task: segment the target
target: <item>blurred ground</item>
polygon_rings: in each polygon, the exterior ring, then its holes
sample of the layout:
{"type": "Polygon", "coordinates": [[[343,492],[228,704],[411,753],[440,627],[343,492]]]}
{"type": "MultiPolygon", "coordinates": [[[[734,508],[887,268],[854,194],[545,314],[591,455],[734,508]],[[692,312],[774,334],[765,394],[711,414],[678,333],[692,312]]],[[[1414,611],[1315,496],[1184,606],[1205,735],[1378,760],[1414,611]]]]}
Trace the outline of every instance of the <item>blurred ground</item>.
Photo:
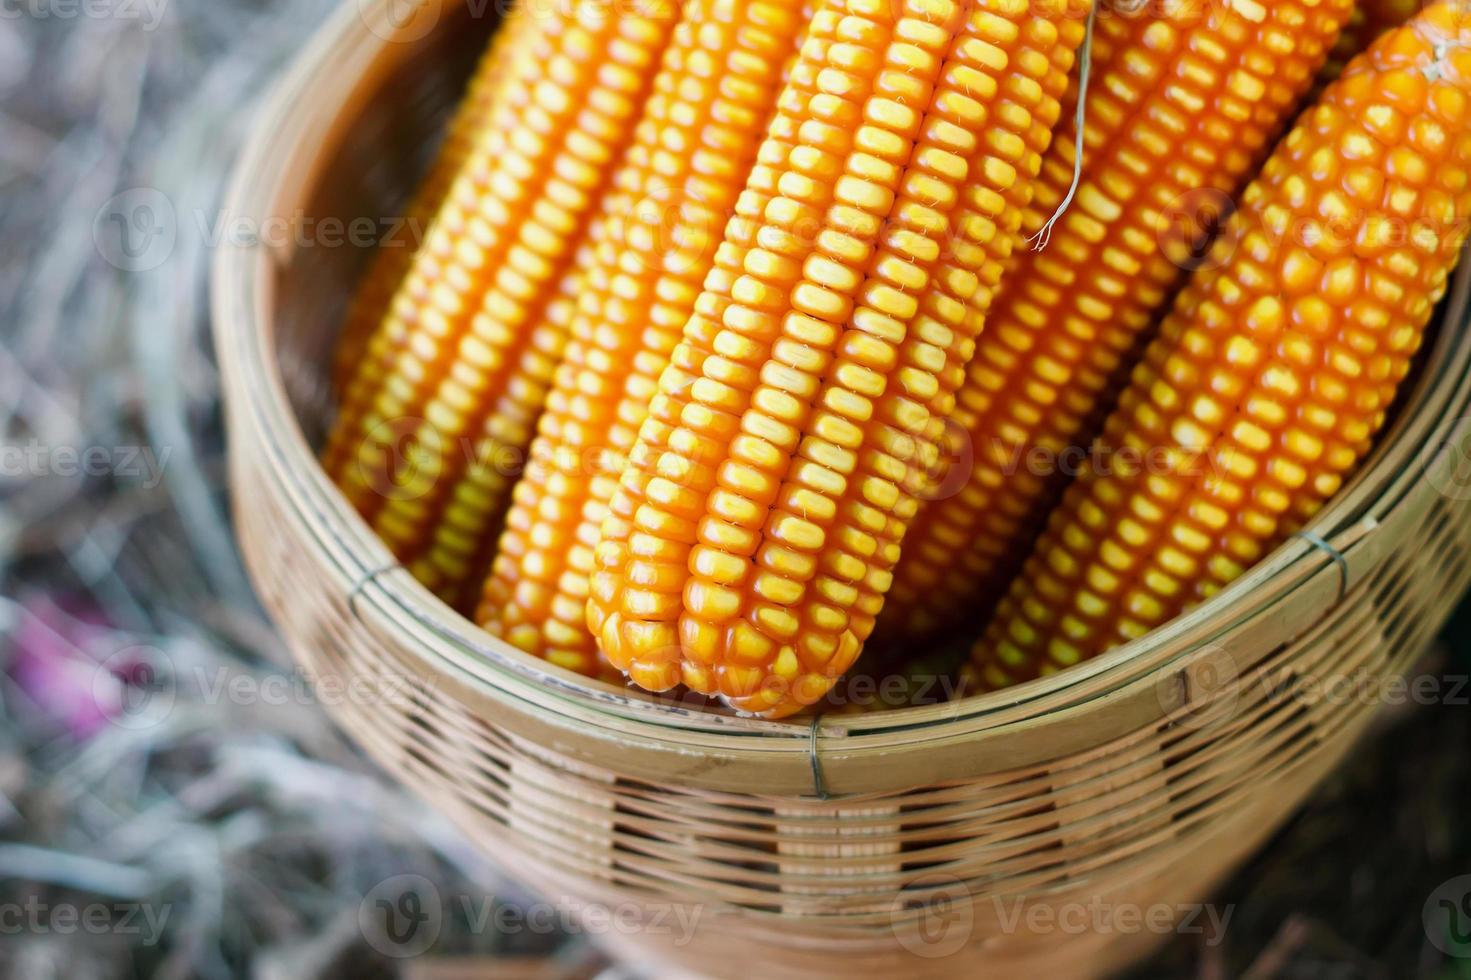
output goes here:
{"type": "MultiPolygon", "coordinates": [[[[286,659],[244,580],[225,519],[216,381],[204,329],[209,234],[185,221],[161,265],[116,245],[146,226],[106,235],[115,195],[156,194],[179,215],[205,212],[215,199],[253,98],[331,5],[326,0],[0,0],[0,578],[0,978],[493,976],[619,976],[561,916],[527,919],[536,902],[477,859],[466,841],[368,765],[333,729],[286,659]],[[420,875],[442,896],[461,896],[432,949],[412,960],[390,958],[358,923],[365,897],[396,896],[420,875]]],[[[1432,669],[1441,682],[1429,704],[1388,710],[1377,734],[1256,862],[1210,900],[1228,919],[1223,935],[1180,934],[1140,976],[1471,977],[1471,936],[1447,936],[1439,925],[1471,930],[1471,883],[1441,885],[1471,871],[1471,832],[1463,815],[1471,798],[1471,692],[1456,684],[1470,669],[1471,629],[1452,628],[1432,669]]]]}

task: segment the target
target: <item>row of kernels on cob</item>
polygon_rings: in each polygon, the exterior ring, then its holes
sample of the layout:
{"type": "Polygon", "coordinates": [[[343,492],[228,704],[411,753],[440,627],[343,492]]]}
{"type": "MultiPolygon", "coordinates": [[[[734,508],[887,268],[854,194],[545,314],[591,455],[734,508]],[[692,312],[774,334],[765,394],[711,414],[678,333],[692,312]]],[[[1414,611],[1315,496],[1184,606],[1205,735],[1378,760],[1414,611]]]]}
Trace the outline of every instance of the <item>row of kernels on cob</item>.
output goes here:
{"type": "Polygon", "coordinates": [[[716,332],[692,320],[683,364],[667,374],[654,401],[677,425],[655,422],[636,450],[599,546],[588,616],[610,661],[648,689],[663,690],[682,683],[749,711],[780,714],[815,702],[853,662],[881,606],[905,527],[915,512],[904,448],[925,426],[952,346],[968,344],[966,306],[1009,254],[1084,26],[1076,7],[1051,19],[1034,15],[1027,2],[966,4],[918,0],[902,4],[850,2],[807,107],[801,145],[790,152],[716,332]]]}
{"type": "MultiPolygon", "coordinates": [[[[852,152],[856,125],[894,27],[873,16],[852,16],[852,5],[837,7],[818,11],[792,79],[781,96],[781,114],[752,177],[752,192],[742,197],[747,209],[729,227],[721,264],[712,275],[658,388],[601,536],[589,605],[590,624],[613,662],[645,687],[664,691],[680,682],[682,657],[677,628],[700,520],[694,511],[708,502],[729,517],[741,516],[754,525],[764,514],[725,488],[716,493],[717,468],[724,464],[741,407],[730,403],[741,394],[730,382],[749,379],[769,353],[781,324],[780,312],[760,310],[757,297],[778,305],[787,297],[758,277],[781,261],[772,246],[801,249],[804,237],[788,233],[788,242],[774,242],[782,230],[767,218],[773,206],[794,226],[802,205],[833,191],[832,163],[852,152]],[[826,180],[803,179],[802,160],[810,168],[829,166],[826,180]]],[[[731,551],[738,535],[750,542],[744,565],[755,550],[756,529],[736,527],[718,519],[707,522],[706,532],[723,534],[731,551]]],[[[732,461],[730,475],[748,475],[750,464],[732,461]]],[[[849,224],[864,216],[850,207],[849,224]]]]}
{"type": "Polygon", "coordinates": [[[1105,450],[1164,448],[1160,464],[1087,472],[1072,486],[973,655],[973,671],[983,685],[997,687],[1059,669],[1141,635],[1223,588],[1309,519],[1340,486],[1378,432],[1465,241],[1471,197],[1471,8],[1453,0],[1430,7],[1406,27],[1390,32],[1356,60],[1286,138],[1245,193],[1208,263],[1181,295],[1104,428],[1105,450]]]}

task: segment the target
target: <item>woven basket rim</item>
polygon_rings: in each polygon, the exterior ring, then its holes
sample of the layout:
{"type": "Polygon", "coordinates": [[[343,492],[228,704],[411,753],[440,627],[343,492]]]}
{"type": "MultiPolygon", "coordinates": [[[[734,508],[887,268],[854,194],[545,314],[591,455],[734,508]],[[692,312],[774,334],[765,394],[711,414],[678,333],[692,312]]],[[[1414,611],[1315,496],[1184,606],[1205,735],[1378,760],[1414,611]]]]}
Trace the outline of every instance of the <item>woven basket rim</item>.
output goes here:
{"type": "MultiPolygon", "coordinates": [[[[1465,404],[1471,391],[1471,331],[1468,327],[1471,263],[1463,263],[1432,349],[1393,423],[1356,476],[1308,527],[1331,551],[1302,537],[1292,538],[1220,594],[1163,627],[1093,660],[1015,688],[945,704],[823,719],[774,722],[722,714],[589,679],[529,657],[458,616],[405,573],[322,472],[290,403],[276,359],[272,328],[273,270],[290,256],[229,240],[217,251],[213,281],[215,343],[222,365],[237,373],[247,397],[239,410],[266,436],[271,467],[312,535],[300,545],[316,551],[356,610],[420,657],[428,674],[489,705],[540,714],[554,729],[658,747],[664,753],[729,753],[801,769],[815,758],[820,740],[823,759],[856,760],[900,752],[940,751],[959,759],[982,741],[1012,762],[1070,751],[1169,717],[1176,680],[1226,633],[1248,634],[1265,650],[1300,634],[1329,612],[1344,591],[1392,547],[1392,515],[1437,453],[1465,427],[1446,407],[1465,404]],[[1024,739],[1039,741],[1030,752],[1015,754],[1024,739]]],[[[386,39],[366,28],[368,18],[383,17],[394,0],[362,0],[344,5],[308,43],[259,110],[223,203],[227,214],[261,217],[289,213],[310,191],[364,96],[356,80],[412,55],[417,41],[409,37],[386,39]]],[[[1001,769],[992,761],[964,767],[969,772],[1001,769]]]]}

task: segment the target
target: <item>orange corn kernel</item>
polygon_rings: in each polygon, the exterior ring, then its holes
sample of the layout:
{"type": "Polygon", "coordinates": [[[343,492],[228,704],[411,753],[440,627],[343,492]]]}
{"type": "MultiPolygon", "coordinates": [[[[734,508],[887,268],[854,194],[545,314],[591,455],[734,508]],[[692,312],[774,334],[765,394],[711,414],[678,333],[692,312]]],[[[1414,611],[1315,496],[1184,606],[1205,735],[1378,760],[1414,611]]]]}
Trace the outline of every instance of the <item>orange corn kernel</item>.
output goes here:
{"type": "Polygon", "coordinates": [[[1324,85],[1339,77],[1349,61],[1385,32],[1404,23],[1422,8],[1425,0],[1360,0],[1333,49],[1320,77],[1320,84],[1324,85]]]}

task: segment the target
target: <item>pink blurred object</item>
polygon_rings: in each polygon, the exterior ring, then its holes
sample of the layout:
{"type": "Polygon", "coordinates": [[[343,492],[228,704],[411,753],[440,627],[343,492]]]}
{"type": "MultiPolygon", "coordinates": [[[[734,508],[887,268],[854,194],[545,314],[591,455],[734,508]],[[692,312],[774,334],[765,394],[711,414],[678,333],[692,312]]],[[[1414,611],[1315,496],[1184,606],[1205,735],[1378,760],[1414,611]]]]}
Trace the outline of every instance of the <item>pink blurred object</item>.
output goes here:
{"type": "Polygon", "coordinates": [[[124,711],[129,687],[148,667],[145,649],[136,647],[131,637],[114,629],[98,606],[73,601],[57,600],[47,594],[22,598],[18,622],[12,634],[8,673],[14,682],[40,710],[76,740],[89,740],[124,711]]]}

